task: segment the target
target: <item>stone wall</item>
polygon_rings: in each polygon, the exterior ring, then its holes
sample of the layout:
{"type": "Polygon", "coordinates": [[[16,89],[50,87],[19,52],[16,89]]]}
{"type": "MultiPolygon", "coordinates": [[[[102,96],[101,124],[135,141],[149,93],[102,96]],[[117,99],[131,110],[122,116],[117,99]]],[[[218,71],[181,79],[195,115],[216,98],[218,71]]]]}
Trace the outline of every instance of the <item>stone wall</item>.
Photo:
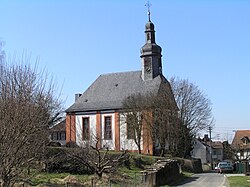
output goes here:
{"type": "Polygon", "coordinates": [[[168,160],[159,160],[153,165],[149,168],[143,171],[142,180],[144,184],[145,187],[151,187],[164,185],[169,184],[175,180],[180,175],[181,171],[181,167],[178,161],[176,160],[166,159],[168,160]]]}
{"type": "Polygon", "coordinates": [[[200,159],[183,159],[183,166],[185,169],[185,170],[195,173],[199,173],[203,172],[201,161],[200,159]]]}

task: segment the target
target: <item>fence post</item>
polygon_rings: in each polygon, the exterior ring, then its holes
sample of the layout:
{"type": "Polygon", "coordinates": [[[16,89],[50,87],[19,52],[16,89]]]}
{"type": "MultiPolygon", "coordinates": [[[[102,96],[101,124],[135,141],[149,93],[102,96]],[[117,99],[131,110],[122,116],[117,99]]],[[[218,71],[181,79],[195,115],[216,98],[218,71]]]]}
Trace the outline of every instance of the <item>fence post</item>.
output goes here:
{"type": "Polygon", "coordinates": [[[111,180],[109,178],[109,187],[111,187],[111,180]]]}

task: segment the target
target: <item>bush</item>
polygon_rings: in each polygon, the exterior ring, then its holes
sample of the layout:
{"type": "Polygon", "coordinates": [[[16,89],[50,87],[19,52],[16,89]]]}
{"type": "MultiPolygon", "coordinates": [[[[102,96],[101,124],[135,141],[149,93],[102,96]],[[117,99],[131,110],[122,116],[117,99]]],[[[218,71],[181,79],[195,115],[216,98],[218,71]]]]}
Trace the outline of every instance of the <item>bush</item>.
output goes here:
{"type": "Polygon", "coordinates": [[[176,158],[174,159],[178,160],[181,165],[182,169],[185,171],[196,173],[200,173],[203,172],[202,167],[201,160],[199,159],[188,159],[176,158]]]}
{"type": "Polygon", "coordinates": [[[75,143],[77,142],[73,142],[71,141],[66,143],[66,147],[69,147],[74,148],[79,146],[75,143]]]}
{"type": "Polygon", "coordinates": [[[66,152],[68,148],[52,147],[48,147],[46,151],[46,153],[43,162],[45,165],[45,166],[44,170],[47,172],[67,173],[76,174],[87,174],[92,173],[86,167],[81,164],[77,162],[73,159],[67,156],[66,152]]]}

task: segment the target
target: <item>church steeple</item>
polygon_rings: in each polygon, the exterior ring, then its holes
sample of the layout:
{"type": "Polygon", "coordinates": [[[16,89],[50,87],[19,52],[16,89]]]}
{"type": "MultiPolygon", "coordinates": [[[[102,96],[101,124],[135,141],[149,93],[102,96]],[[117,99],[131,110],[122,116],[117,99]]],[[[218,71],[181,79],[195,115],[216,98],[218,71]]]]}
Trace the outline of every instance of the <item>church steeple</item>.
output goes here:
{"type": "Polygon", "coordinates": [[[148,0],[147,4],[144,5],[147,6],[148,12],[147,10],[148,16],[148,20],[151,21],[150,18],[150,9],[151,5],[149,1],[148,0]]]}
{"type": "Polygon", "coordinates": [[[150,12],[149,7],[150,7],[149,3],[147,4],[148,8],[148,21],[145,26],[146,43],[145,44],[141,49],[141,56],[140,56],[142,59],[142,79],[145,80],[151,80],[158,76],[158,75],[162,74],[162,67],[161,56],[162,58],[161,51],[162,51],[161,47],[156,44],[155,39],[155,34],[154,25],[151,21],[150,16],[150,12]]]}

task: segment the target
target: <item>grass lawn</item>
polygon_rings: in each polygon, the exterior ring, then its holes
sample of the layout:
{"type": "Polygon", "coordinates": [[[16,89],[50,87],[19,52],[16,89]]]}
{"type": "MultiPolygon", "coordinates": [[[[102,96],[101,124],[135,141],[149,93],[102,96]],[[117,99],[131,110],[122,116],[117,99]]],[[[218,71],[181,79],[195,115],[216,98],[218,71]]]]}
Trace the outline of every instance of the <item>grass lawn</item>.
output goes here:
{"type": "Polygon", "coordinates": [[[231,187],[250,187],[250,176],[230,176],[232,177],[228,177],[228,180],[231,187]]]}
{"type": "MultiPolygon", "coordinates": [[[[74,175],[67,173],[51,173],[41,172],[43,173],[39,173],[33,177],[30,181],[31,186],[35,186],[43,184],[53,184],[56,186],[65,186],[65,182],[62,180],[68,177],[74,178],[76,179],[82,184],[86,183],[88,181],[89,186],[90,184],[91,179],[94,179],[95,175],[74,175]]],[[[123,186],[125,182],[128,186],[136,186],[140,184],[141,177],[140,176],[140,172],[135,170],[133,170],[121,169],[122,172],[126,173],[127,176],[126,181],[118,179],[113,176],[113,178],[110,182],[105,176],[100,182],[99,180],[99,185],[102,184],[101,186],[109,186],[110,183],[112,185],[110,186],[118,187],[123,186]]],[[[175,186],[186,180],[193,175],[193,173],[185,172],[184,171],[175,182],[170,185],[165,185],[161,187],[168,187],[175,186]]],[[[95,177],[95,185],[97,179],[95,177]]],[[[234,186],[236,185],[232,185],[230,186],[234,186]]],[[[243,185],[238,185],[241,186],[243,185]]]]}
{"type": "MultiPolygon", "coordinates": [[[[142,179],[141,176],[141,172],[146,168],[154,163],[159,159],[162,159],[162,157],[151,156],[145,155],[141,155],[134,153],[130,153],[130,158],[128,163],[124,162],[124,165],[120,166],[117,171],[113,174],[108,176],[109,175],[104,174],[101,180],[95,175],[90,175],[86,174],[82,175],[75,175],[68,173],[55,173],[39,172],[36,170],[33,171],[28,181],[33,186],[39,186],[42,184],[48,184],[56,186],[64,186],[69,181],[76,181],[78,184],[82,184],[84,186],[89,185],[93,182],[94,184],[98,184],[100,186],[107,186],[111,185],[115,187],[124,186],[125,183],[128,186],[136,186],[140,184],[142,179]]],[[[185,172],[176,179],[173,185],[175,185],[185,180],[190,177],[194,173],[185,172]]],[[[108,154],[118,154],[115,152],[111,152],[108,154]]]]}
{"type": "Polygon", "coordinates": [[[69,173],[53,173],[42,172],[34,174],[32,178],[30,178],[30,184],[34,185],[35,186],[41,184],[63,184],[66,183],[62,180],[69,176],[75,179],[80,182],[85,182],[89,180],[91,180],[89,175],[73,175],[69,173]]]}
{"type": "MultiPolygon", "coordinates": [[[[127,184],[134,186],[142,181],[141,180],[141,171],[145,169],[147,166],[151,165],[157,161],[155,160],[161,159],[161,157],[150,156],[146,155],[141,155],[134,153],[130,153],[130,159],[128,163],[123,165],[119,167],[118,171],[113,174],[110,176],[104,175],[101,181],[98,179],[96,175],[90,175],[86,174],[82,175],[76,175],[68,173],[58,173],[38,172],[37,170],[33,170],[32,173],[27,181],[33,186],[41,185],[42,184],[53,184],[56,186],[64,185],[65,186],[66,181],[70,180],[74,180],[82,184],[91,183],[94,179],[94,183],[98,182],[99,183],[107,184],[112,183],[112,186],[121,186],[120,184],[126,183],[127,184]]],[[[115,152],[110,151],[109,154],[117,154],[119,153],[115,152]]]]}

